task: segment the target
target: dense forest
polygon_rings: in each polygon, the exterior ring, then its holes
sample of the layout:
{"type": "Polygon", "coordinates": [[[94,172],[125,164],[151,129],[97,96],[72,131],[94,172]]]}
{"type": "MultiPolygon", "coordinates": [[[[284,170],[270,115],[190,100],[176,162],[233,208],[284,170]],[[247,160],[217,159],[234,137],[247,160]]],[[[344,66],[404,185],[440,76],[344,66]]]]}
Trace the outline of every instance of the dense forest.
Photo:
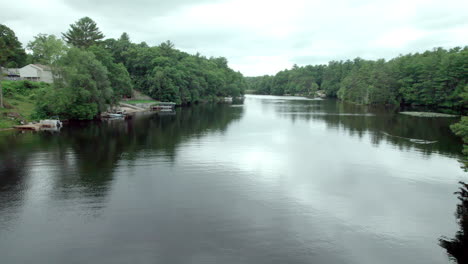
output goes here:
{"type": "Polygon", "coordinates": [[[388,61],[382,59],[374,61],[357,58],[353,60],[341,61],[332,61],[325,65],[310,65],[299,68],[296,64],[292,69],[281,71],[274,76],[246,77],[250,91],[259,94],[288,95],[313,95],[320,90],[329,97],[336,97],[342,100],[362,104],[386,104],[409,105],[421,105],[438,107],[461,108],[468,105],[466,94],[468,93],[468,46],[463,48],[458,47],[448,50],[439,48],[429,51],[401,56],[388,61]]]}
{"type": "Polygon", "coordinates": [[[152,47],[144,42],[138,44],[132,43],[127,33],[123,33],[119,39],[105,38],[94,21],[85,17],[70,26],[69,30],[61,35],[63,40],[53,35],[39,34],[27,45],[27,54],[12,29],[0,24],[0,66],[8,68],[21,67],[30,63],[50,65],[54,74],[54,84],[37,89],[28,96],[42,99],[36,101],[36,117],[43,117],[56,115],[69,119],[93,119],[101,112],[106,110],[108,106],[117,103],[121,98],[132,96],[132,90],[136,89],[159,101],[173,101],[180,105],[206,101],[212,101],[219,97],[243,95],[246,83],[242,74],[229,68],[226,58],[207,58],[199,54],[192,55],[176,49],[170,41],[152,47]]]}

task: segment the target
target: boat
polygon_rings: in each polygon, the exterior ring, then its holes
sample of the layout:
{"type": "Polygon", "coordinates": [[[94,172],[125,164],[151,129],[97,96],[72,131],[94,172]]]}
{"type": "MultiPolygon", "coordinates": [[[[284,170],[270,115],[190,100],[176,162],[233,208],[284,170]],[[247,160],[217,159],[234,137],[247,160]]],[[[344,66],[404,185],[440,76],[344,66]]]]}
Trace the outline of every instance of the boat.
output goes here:
{"type": "Polygon", "coordinates": [[[151,109],[155,111],[158,111],[171,112],[175,111],[175,106],[176,104],[172,102],[159,102],[159,103],[152,106],[151,109]]]}
{"type": "Polygon", "coordinates": [[[114,113],[111,113],[107,114],[108,117],[113,118],[123,118],[126,116],[123,114],[114,113]]]}
{"type": "Polygon", "coordinates": [[[59,117],[52,117],[54,118],[44,120],[40,120],[39,123],[31,123],[22,125],[14,126],[15,129],[22,130],[43,131],[60,131],[60,130],[63,126],[62,122],[57,118],[59,117]]]}
{"type": "Polygon", "coordinates": [[[126,116],[126,114],[122,112],[106,112],[101,114],[101,118],[110,119],[124,119],[126,116]]]}
{"type": "Polygon", "coordinates": [[[57,118],[51,118],[53,119],[40,120],[40,122],[39,123],[42,128],[59,128],[63,127],[63,125],[61,121],[57,118]]]}

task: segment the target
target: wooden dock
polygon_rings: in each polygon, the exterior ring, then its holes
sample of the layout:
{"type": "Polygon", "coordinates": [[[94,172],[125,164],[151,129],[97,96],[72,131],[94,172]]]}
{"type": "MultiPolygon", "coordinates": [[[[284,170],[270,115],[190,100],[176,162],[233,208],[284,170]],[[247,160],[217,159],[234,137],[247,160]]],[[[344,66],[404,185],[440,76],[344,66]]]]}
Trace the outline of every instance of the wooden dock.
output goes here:
{"type": "Polygon", "coordinates": [[[39,131],[42,130],[54,131],[58,130],[62,127],[62,123],[60,121],[56,120],[41,120],[40,123],[33,123],[22,125],[15,126],[12,128],[19,130],[39,131]]]}
{"type": "Polygon", "coordinates": [[[22,130],[39,131],[42,127],[42,125],[40,124],[28,124],[26,125],[22,125],[14,126],[15,129],[22,130]]]}
{"type": "Polygon", "coordinates": [[[171,112],[175,111],[175,108],[176,104],[172,102],[160,102],[157,104],[152,106],[151,109],[155,111],[166,112],[171,112]]]}

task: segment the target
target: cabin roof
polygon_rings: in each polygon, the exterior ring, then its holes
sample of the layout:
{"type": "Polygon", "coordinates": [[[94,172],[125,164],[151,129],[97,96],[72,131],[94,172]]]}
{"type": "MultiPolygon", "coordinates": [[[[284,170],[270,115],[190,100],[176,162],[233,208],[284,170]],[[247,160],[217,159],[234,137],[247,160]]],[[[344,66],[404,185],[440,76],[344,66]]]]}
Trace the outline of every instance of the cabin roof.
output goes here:
{"type": "Polygon", "coordinates": [[[32,64],[32,65],[41,69],[45,71],[51,71],[51,70],[50,66],[39,64],[32,64]]]}

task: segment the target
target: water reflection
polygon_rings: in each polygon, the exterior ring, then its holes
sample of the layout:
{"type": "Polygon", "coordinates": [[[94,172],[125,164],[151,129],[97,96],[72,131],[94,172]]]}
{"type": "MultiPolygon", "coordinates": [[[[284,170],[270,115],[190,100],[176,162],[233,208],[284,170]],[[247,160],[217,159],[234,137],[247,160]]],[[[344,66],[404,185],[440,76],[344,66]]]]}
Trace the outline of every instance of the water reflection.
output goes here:
{"type": "Polygon", "coordinates": [[[462,264],[468,263],[468,183],[460,182],[461,186],[456,193],[460,202],[457,206],[457,209],[455,214],[460,230],[458,231],[453,239],[451,239],[444,237],[440,239],[440,245],[445,248],[447,252],[451,259],[456,260],[457,263],[462,264]]]}
{"type": "MultiPolygon", "coordinates": [[[[42,183],[46,182],[52,186],[48,195],[52,195],[54,199],[71,200],[91,198],[92,207],[99,208],[104,206],[106,197],[112,185],[114,172],[120,162],[125,161],[130,162],[136,159],[141,155],[160,155],[169,162],[173,162],[176,158],[178,145],[186,140],[202,136],[208,133],[224,133],[231,122],[241,118],[244,109],[240,107],[234,108],[227,105],[203,105],[178,110],[177,115],[169,116],[159,116],[155,114],[141,114],[130,120],[125,121],[102,123],[98,122],[94,123],[85,122],[73,124],[62,129],[60,133],[41,132],[37,133],[7,132],[0,134],[0,213],[6,209],[19,208],[25,193],[33,193],[39,195],[46,190],[31,191],[31,188],[38,188],[42,183]],[[36,176],[32,183],[30,179],[32,175],[36,176]]],[[[2,224],[10,222],[0,218],[2,224]]]]}
{"type": "MultiPolygon", "coordinates": [[[[3,141],[0,141],[0,155],[2,158],[0,163],[0,229],[5,228],[6,224],[17,219],[17,214],[22,205],[24,192],[21,190],[25,188],[27,174],[25,170],[25,166],[28,158],[28,154],[22,151],[16,152],[4,148],[7,142],[3,141]],[[7,213],[1,213],[7,211],[7,213]]],[[[13,136],[8,143],[9,147],[14,148],[18,143],[18,138],[13,136]]]]}
{"type": "Polygon", "coordinates": [[[265,99],[263,102],[264,111],[270,110],[274,110],[280,118],[289,118],[292,123],[299,121],[322,121],[326,123],[328,129],[346,131],[349,135],[361,138],[366,135],[369,135],[373,144],[378,145],[382,142],[387,142],[397,147],[402,150],[415,148],[428,155],[434,152],[455,157],[460,156],[462,143],[460,138],[454,136],[450,129],[450,125],[459,121],[459,118],[422,118],[398,114],[400,108],[393,106],[363,106],[340,102],[336,100],[301,100],[297,98],[294,100],[271,100],[265,99]]]}
{"type": "MultiPolygon", "coordinates": [[[[376,110],[332,102],[246,97],[246,106],[208,105],[179,109],[176,116],[141,115],[130,121],[76,124],[62,130],[60,134],[41,133],[33,134],[7,133],[0,138],[0,254],[4,263],[64,263],[71,259],[77,262],[126,263],[131,261],[173,263],[387,263],[442,263],[446,260],[445,251],[435,243],[441,234],[452,234],[455,227],[446,216],[451,213],[451,193],[458,180],[459,169],[456,159],[449,157],[459,153],[436,143],[425,152],[431,157],[419,155],[420,149],[412,142],[398,137],[419,138],[431,121],[426,119],[419,124],[394,115],[393,109],[376,110]]],[[[445,132],[431,131],[426,135],[440,142],[445,132]]]]}

